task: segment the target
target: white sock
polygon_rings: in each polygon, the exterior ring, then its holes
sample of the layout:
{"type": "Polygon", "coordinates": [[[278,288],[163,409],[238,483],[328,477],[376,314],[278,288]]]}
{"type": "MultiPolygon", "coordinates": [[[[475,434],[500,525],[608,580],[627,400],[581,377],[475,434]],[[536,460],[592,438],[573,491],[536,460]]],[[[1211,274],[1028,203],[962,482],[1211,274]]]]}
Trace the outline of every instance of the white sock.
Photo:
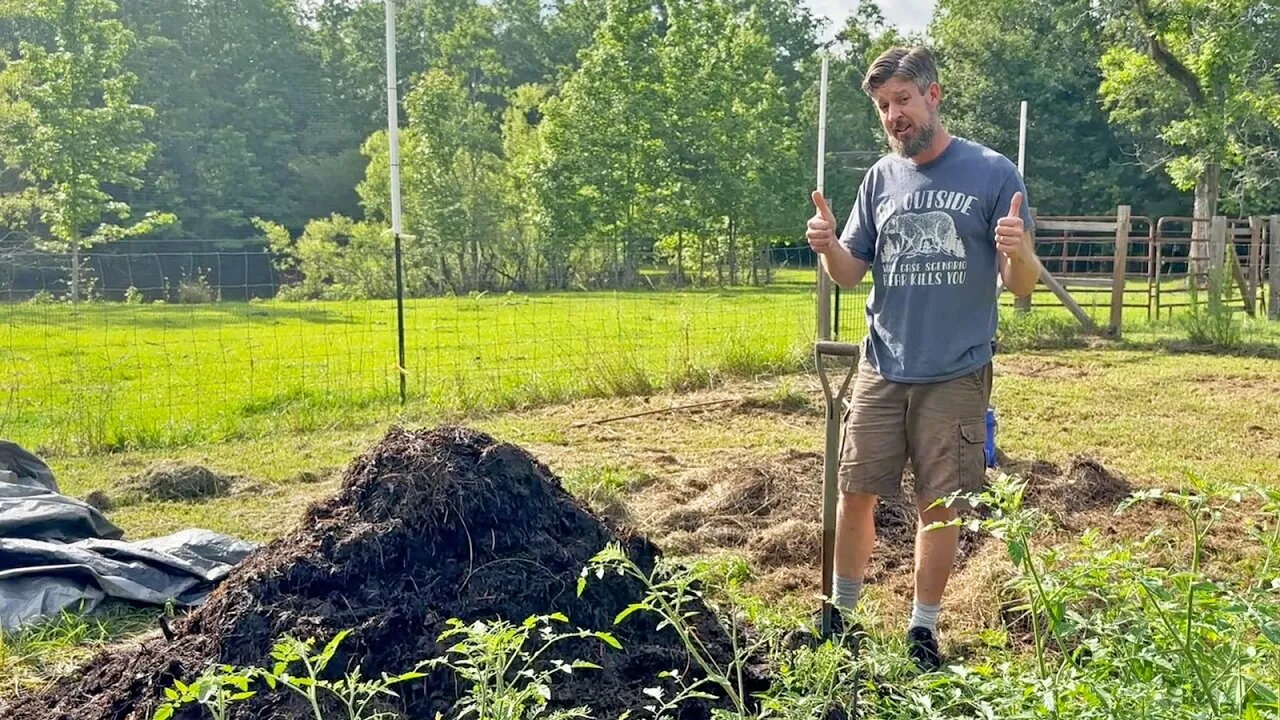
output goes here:
{"type": "Polygon", "coordinates": [[[908,628],[921,627],[926,628],[932,632],[936,632],[936,626],[941,605],[936,605],[930,606],[921,604],[918,599],[913,602],[913,609],[908,628]]]}
{"type": "Polygon", "coordinates": [[[834,581],[834,604],[839,608],[852,612],[856,607],[859,600],[863,581],[846,578],[836,575],[834,581]]]}

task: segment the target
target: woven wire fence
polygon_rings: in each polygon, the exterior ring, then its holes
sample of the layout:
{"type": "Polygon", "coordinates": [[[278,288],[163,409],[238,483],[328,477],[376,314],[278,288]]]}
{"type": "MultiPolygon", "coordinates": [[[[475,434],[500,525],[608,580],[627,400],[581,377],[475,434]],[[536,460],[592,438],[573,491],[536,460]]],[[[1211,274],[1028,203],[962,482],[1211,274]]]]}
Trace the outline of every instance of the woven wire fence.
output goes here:
{"type": "MultiPolygon", "coordinates": [[[[813,254],[806,248],[761,248],[740,254],[737,263],[682,261],[677,266],[644,256],[627,277],[612,275],[513,282],[496,273],[487,287],[444,291],[415,280],[414,266],[406,256],[403,316],[405,363],[399,366],[399,333],[393,255],[362,251],[355,269],[335,264],[331,275],[303,278],[260,241],[166,241],[162,243],[124,242],[80,252],[80,301],[71,302],[72,256],[28,250],[10,253],[0,275],[0,437],[51,451],[85,452],[211,442],[385,419],[401,412],[400,382],[403,371],[408,409],[428,413],[511,408],[583,397],[691,390],[710,386],[726,377],[774,374],[802,369],[815,335],[816,278],[813,254]]],[[[865,291],[842,295],[844,308],[865,304],[865,291]]],[[[854,327],[846,323],[841,339],[850,339],[854,327]]]]}

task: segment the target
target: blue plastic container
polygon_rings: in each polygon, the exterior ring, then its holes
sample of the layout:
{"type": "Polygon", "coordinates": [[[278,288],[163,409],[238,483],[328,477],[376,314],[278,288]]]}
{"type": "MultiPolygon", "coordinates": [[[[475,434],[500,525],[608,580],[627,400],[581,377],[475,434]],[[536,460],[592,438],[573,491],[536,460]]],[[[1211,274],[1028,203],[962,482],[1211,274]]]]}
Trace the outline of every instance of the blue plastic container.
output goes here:
{"type": "Polygon", "coordinates": [[[995,437],[997,429],[997,422],[994,409],[990,406],[987,408],[985,422],[986,428],[985,455],[987,467],[992,468],[996,467],[996,454],[995,437]]]}

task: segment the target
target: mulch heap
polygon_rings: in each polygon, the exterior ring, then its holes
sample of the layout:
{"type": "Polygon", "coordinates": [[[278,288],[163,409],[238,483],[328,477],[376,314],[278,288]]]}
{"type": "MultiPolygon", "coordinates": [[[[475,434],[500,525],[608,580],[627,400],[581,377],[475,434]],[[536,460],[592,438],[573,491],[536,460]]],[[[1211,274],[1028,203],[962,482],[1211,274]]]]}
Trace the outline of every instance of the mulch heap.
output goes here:
{"type": "MultiPolygon", "coordinates": [[[[331,665],[337,676],[358,664],[364,677],[402,673],[448,649],[436,641],[452,617],[470,622],[500,618],[519,623],[531,616],[560,611],[573,626],[612,632],[623,647],[618,651],[596,640],[576,640],[559,645],[553,657],[591,661],[603,667],[559,676],[552,693],[553,707],[591,706],[597,717],[612,717],[653,702],[642,690],[661,684],[659,672],[691,667],[686,649],[671,629],[657,630],[657,616],[637,612],[615,627],[614,617],[643,596],[641,584],[614,574],[591,580],[580,598],[576,588],[583,566],[610,542],[618,542],[643,572],[652,571],[658,551],[650,542],[621,527],[612,526],[562,489],[559,479],[522,449],[465,428],[442,427],[426,431],[393,430],[349,466],[338,494],[306,510],[297,529],[249,557],[197,610],[173,625],[173,639],[159,637],[104,652],[40,693],[25,697],[0,715],[9,719],[134,720],[149,719],[173,680],[192,681],[211,663],[269,667],[272,644],[284,634],[325,641],[344,629],[352,629],[331,665]]],[[[396,686],[405,717],[427,719],[449,712],[465,689],[451,672],[442,668],[427,678],[396,686]]],[[[288,692],[261,693],[234,712],[236,718],[300,718],[310,714],[288,692]]],[[[707,607],[695,601],[686,609],[698,612],[697,633],[726,658],[730,639],[707,607]]],[[[691,704],[683,717],[706,717],[709,708],[691,704]]],[[[198,717],[199,706],[189,705],[178,717],[198,717]]]]}

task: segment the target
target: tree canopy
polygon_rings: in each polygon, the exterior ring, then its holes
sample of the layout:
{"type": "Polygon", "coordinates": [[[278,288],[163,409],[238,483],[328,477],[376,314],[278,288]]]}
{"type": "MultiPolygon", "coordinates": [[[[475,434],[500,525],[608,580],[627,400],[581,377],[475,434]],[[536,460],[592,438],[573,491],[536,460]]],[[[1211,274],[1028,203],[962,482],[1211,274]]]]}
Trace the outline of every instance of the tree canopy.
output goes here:
{"type": "MultiPolygon", "coordinates": [[[[832,36],[826,194],[843,216],[864,171],[888,146],[860,81],[871,58],[893,44],[923,41],[937,49],[944,90],[943,115],[952,130],[1016,158],[1019,102],[1030,104],[1026,180],[1040,214],[1106,214],[1122,203],[1147,216],[1217,210],[1240,214],[1280,212],[1280,18],[1275,3],[1242,0],[941,0],[926,33],[910,37],[888,24],[874,2],[861,2],[843,28],[827,28],[798,0],[402,0],[397,5],[406,245],[416,292],[460,292],[474,289],[633,285],[654,262],[670,267],[675,282],[752,282],[769,272],[768,249],[800,244],[814,178],[820,50],[832,36]]],[[[263,239],[268,227],[275,248],[309,247],[310,265],[352,255],[351,244],[381,253],[389,211],[382,1],[367,0],[0,0],[0,237],[40,238],[72,247],[144,230],[153,241],[263,239]],[[136,225],[146,216],[174,222],[136,225]]]]}

